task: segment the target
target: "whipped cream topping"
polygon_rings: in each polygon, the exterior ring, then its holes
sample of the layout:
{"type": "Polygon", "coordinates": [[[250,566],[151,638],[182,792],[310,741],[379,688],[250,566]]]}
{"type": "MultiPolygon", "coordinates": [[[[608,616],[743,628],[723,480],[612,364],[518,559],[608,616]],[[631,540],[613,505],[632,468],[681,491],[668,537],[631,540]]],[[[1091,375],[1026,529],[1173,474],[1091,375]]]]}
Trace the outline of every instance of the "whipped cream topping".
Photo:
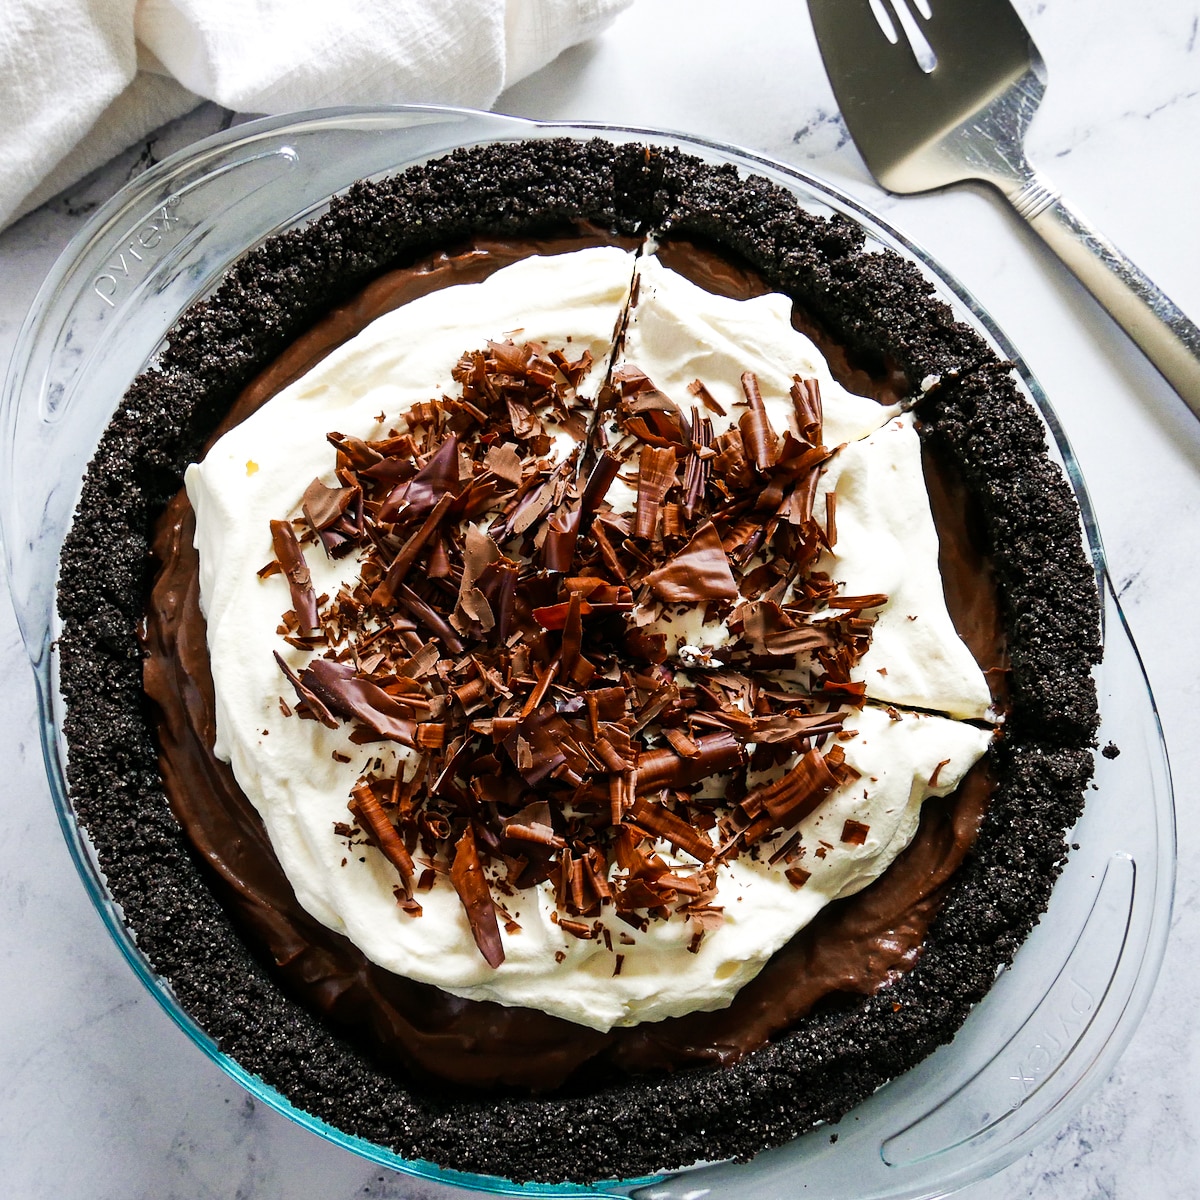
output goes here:
{"type": "MultiPolygon", "coordinates": [[[[287,686],[272,657],[277,649],[295,670],[309,657],[277,637],[280,614],[291,606],[285,578],[256,574],[273,557],[269,521],[298,511],[300,495],[313,477],[333,484],[334,455],[328,431],[374,439],[397,427],[414,405],[454,391],[449,372],[465,348],[507,335],[593,356],[593,369],[577,385],[580,396],[592,397],[604,377],[633,280],[633,256],[607,248],[517,263],[483,282],[432,293],[380,319],[220,440],[186,479],[196,516],[202,593],[217,701],[217,755],[225,759],[261,816],[301,904],[324,924],[346,935],[380,966],[466,997],[537,1008],[598,1030],[723,1006],[825,904],[876,879],[912,837],[924,798],[949,792],[990,744],[990,730],[940,716],[866,708],[845,718],[844,753],[860,777],[838,789],[797,828],[805,852],[794,864],[808,876],[800,887],[769,862],[771,843],[718,867],[723,923],[696,946],[687,921],[659,921],[630,938],[628,925],[602,916],[622,957],[619,973],[605,941],[574,939],[556,925],[553,890],[546,883],[505,898],[505,909],[520,930],[504,933],[505,962],[493,969],[480,956],[458,894],[442,881],[421,896],[423,915],[409,918],[396,907],[394,870],[376,849],[336,835],[352,785],[376,759],[392,770],[412,752],[394,743],[354,746],[348,730],[288,717],[281,705],[287,686]]],[[[740,372],[753,365],[774,427],[782,432],[795,418],[782,407],[794,374],[819,377],[825,403],[826,443],[849,442],[828,464],[822,492],[837,492],[837,538],[828,572],[852,593],[888,592],[872,646],[858,668],[870,694],[890,703],[978,718],[987,710],[987,687],[946,617],[936,567],[936,537],[924,495],[911,420],[836,387],[816,349],[790,327],[787,298],[774,296],[739,302],[713,297],[645,258],[622,360],[640,366],[661,390],[688,404],[687,385],[700,378],[734,424],[741,400],[740,372]],[[915,531],[912,580],[905,564],[911,522],[915,531]]],[[[310,548],[307,558],[316,593],[333,593],[354,575],[355,561],[335,561],[310,548]]],[[[578,430],[548,425],[557,455],[566,458],[579,446],[578,430]]],[[[711,646],[704,628],[688,632],[693,647],[711,646]]],[[[686,866],[688,855],[661,847],[662,856],[686,866]]],[[[607,500],[620,511],[619,482],[607,500]]]]}
{"type": "MultiPolygon", "coordinates": [[[[850,595],[884,593],[888,601],[877,610],[871,646],[851,675],[873,700],[942,712],[961,719],[984,719],[992,701],[984,676],[954,628],[946,608],[938,563],[938,542],[926,491],[913,417],[847,391],[832,378],[824,358],[810,340],[791,326],[789,299],[776,293],[742,301],[712,295],[651,258],[638,259],[638,288],[617,366],[635,366],[652,379],[656,387],[685,411],[692,406],[712,420],[714,435],[734,427],[746,404],[740,377],[751,363],[774,431],[799,433],[789,390],[796,375],[816,380],[821,390],[825,444],[844,446],[828,463],[818,484],[817,512],[835,492],[836,543],[817,564],[850,595]],[[724,413],[700,405],[688,387],[699,379],[724,413]]],[[[646,625],[647,631],[667,634],[669,650],[692,662],[707,649],[711,665],[721,665],[720,650],[731,638],[726,624],[705,621],[701,607],[668,606],[662,617],[646,625]]],[[[618,479],[606,497],[616,511],[633,512],[637,491],[618,479]]]]}
{"type": "Polygon", "coordinates": [[[836,543],[816,564],[850,594],[883,592],[889,599],[877,612],[870,648],[851,672],[851,679],[865,683],[867,696],[880,702],[931,709],[962,719],[986,719],[992,699],[982,672],[955,629],[946,608],[938,563],[938,541],[924,484],[919,440],[911,414],[903,414],[860,441],[847,445],[830,460],[818,483],[818,508],[835,494],[836,543]]]}
{"type": "Polygon", "coordinates": [[[618,363],[638,366],[685,411],[694,404],[712,420],[715,436],[735,426],[746,402],[741,383],[742,372],[754,370],[767,414],[777,434],[797,426],[789,391],[796,375],[818,381],[822,399],[824,443],[830,447],[857,440],[882,426],[898,409],[849,392],[834,380],[825,359],[811,340],[791,326],[791,300],[777,292],[743,300],[715,296],[660,263],[656,257],[644,256],[637,260],[638,285],[618,363]],[[688,390],[695,379],[701,381],[725,415],[707,409],[688,390]]]}

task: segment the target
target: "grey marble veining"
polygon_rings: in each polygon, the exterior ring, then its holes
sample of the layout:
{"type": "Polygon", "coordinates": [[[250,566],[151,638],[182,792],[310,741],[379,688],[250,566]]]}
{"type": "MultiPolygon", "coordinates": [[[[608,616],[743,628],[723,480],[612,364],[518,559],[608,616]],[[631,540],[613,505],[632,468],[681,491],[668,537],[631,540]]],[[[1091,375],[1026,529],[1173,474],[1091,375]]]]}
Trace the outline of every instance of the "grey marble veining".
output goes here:
{"type": "MultiPolygon", "coordinates": [[[[1194,1085],[1200,1042],[1194,995],[1200,984],[1199,786],[1200,634],[1191,609],[1200,581],[1200,426],[1071,277],[994,197],[974,188],[900,200],[878,191],[849,142],[822,70],[802,5],[786,0],[745,0],[733,10],[722,0],[639,0],[610,31],[503,94],[496,108],[520,115],[660,126],[730,141],[822,175],[886,216],[959,278],[1018,346],[1057,408],[1092,492],[1114,580],[1156,692],[1175,775],[1181,857],[1174,922],[1162,974],[1145,1018],[1115,1070],[1058,1132],[990,1180],[959,1193],[966,1200],[1091,1200],[1098,1197],[1185,1199],[1200,1194],[1200,1103],[1194,1085]]],[[[33,689],[7,595],[0,600],[0,982],[0,1194],[36,1200],[284,1200],[437,1200],[457,1193],[380,1169],[315,1137],[253,1100],[196,1049],[144,990],[107,936],[75,873],[53,815],[37,742],[33,689]]],[[[1019,4],[1049,67],[1049,90],[1029,145],[1062,190],[1194,319],[1200,317],[1200,247],[1194,201],[1200,190],[1200,3],[1169,0],[1141,8],[1111,0],[1044,0],[1019,4]]],[[[206,105],[0,234],[0,363],[6,363],[24,314],[51,263],[93,208],[149,163],[236,118],[206,105]]]]}

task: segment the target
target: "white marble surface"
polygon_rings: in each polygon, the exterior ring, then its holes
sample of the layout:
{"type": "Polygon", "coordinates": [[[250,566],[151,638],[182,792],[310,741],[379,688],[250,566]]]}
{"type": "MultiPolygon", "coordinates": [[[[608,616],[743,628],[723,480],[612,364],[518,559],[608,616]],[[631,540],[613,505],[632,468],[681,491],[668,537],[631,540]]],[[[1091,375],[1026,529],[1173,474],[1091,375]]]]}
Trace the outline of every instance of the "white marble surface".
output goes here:
{"type": "MultiPolygon", "coordinates": [[[[1200,426],[1090,299],[996,198],[969,188],[921,198],[891,198],[874,186],[839,121],[802,4],[790,0],[640,0],[610,31],[502,95],[496,108],[521,115],[655,125],[731,141],[820,173],[878,210],[930,251],[976,295],[1018,346],[1056,405],[1091,486],[1114,577],[1159,702],[1175,775],[1181,857],[1174,925],[1162,974],[1145,1019],[1117,1068],[1066,1126],[999,1175],[960,1194],[970,1200],[1194,1197],[1200,1189],[1200,1106],[1192,1073],[1200,1068],[1196,991],[1200,983],[1200,872],[1193,857],[1200,838],[1200,740],[1196,735],[1200,633],[1189,609],[1200,584],[1200,426]]],[[[446,1197],[456,1193],[379,1169],[320,1140],[249,1099],[178,1031],[128,970],[85,897],[55,823],[36,739],[33,689],[7,595],[0,602],[0,777],[6,781],[0,811],[0,1193],[35,1200],[161,1200],[446,1197]]],[[[1140,7],[1115,0],[1020,0],[1019,5],[1049,66],[1050,88],[1030,141],[1042,167],[1192,318],[1200,318],[1200,250],[1195,203],[1200,184],[1200,2],[1167,0],[1140,7]]],[[[44,274],[90,210],[149,162],[233,119],[210,105],[176,123],[0,235],[0,363],[6,363],[20,322],[44,274]]]]}

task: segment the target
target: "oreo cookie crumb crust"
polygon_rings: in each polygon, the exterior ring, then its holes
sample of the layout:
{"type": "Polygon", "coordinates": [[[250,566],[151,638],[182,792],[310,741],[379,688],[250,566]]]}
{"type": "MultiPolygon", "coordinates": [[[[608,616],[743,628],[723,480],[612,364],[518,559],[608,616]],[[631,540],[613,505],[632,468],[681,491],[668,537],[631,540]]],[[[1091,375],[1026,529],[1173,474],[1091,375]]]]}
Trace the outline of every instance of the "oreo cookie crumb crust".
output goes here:
{"type": "Polygon", "coordinates": [[[134,382],[100,441],[62,557],[60,667],[71,798],[139,946],[186,1010],[227,1054],[314,1116],[404,1156],[517,1180],[585,1182],[653,1173],[700,1159],[745,1158],[841,1115],[951,1038],[1044,911],[1091,773],[1097,709],[1089,670],[1100,657],[1098,595],[1072,492],[1047,455],[1042,424],[986,343],[954,318],[913,265],[889,252],[866,253],[861,230],[847,219],[810,216],[778,186],[676,152],[552,138],[462,150],[382,182],[356,184],[309,227],[272,238],[239,260],[213,295],[184,314],[157,363],[134,382]],[[995,754],[998,784],[977,843],[954,883],[917,966],[882,993],[823,1008],[733,1067],[627,1080],[585,1094],[456,1096],[399,1079],[371,1062],[284,993],[246,947],[212,892],[163,796],[137,638],[149,584],[148,538],[154,521],[238,391],[321,314],[383,272],[472,235],[548,234],[581,217],[631,235],[655,232],[701,240],[746,263],[795,300],[869,371],[897,363],[911,380],[939,379],[917,405],[923,436],[946,453],[979,498],[1004,605],[1012,655],[1011,713],[995,754]]]}

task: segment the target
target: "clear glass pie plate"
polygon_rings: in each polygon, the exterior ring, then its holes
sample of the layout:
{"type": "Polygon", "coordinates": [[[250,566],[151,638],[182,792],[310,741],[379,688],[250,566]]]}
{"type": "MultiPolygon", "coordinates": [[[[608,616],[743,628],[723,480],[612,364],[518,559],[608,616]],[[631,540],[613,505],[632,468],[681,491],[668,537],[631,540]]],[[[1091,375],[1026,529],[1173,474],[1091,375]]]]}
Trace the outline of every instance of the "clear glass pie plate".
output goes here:
{"type": "Polygon", "coordinates": [[[1110,582],[1085,486],[1050,404],[1012,346],[977,303],[937,263],[861,205],[808,174],[746,152],[675,134],[606,126],[539,123],[462,110],[400,107],[368,110],[339,109],[261,120],[216,135],[156,165],[103,206],[68,247],[45,282],[20,333],[2,399],[0,516],[13,601],[39,689],[41,735],[50,785],[63,830],[87,890],[136,974],[197,1045],[252,1094],[323,1137],[378,1163],[416,1176],[503,1195],[635,1195],[645,1200],[712,1195],[766,1199],[803,1195],[830,1200],[942,1196],[995,1172],[1065,1124],[1091,1088],[1109,1072],[1143,1012],[1163,957],[1176,871],[1172,785],[1154,703],[1110,582]],[[331,195],[359,178],[383,176],[459,146],[530,138],[595,136],[680,147],[706,160],[766,176],[819,214],[841,213],[863,226],[870,241],[912,259],[958,316],[1016,364],[1022,384],[1044,417],[1077,496],[1103,600],[1105,653],[1098,675],[1102,715],[1100,744],[1117,743],[1119,758],[1098,757],[1095,784],[1071,841],[1077,844],[1042,922],[952,1042],[874,1095],[835,1126],[819,1129],[744,1164],[706,1165],[659,1178],[580,1186],[522,1185],[405,1160],[309,1116],[221,1052],[146,962],[109,893],[66,792],[54,657],[56,567],[89,459],[114,408],[185,308],[214,288],[231,262],[268,236],[305,223],[323,211],[331,195]]]}

